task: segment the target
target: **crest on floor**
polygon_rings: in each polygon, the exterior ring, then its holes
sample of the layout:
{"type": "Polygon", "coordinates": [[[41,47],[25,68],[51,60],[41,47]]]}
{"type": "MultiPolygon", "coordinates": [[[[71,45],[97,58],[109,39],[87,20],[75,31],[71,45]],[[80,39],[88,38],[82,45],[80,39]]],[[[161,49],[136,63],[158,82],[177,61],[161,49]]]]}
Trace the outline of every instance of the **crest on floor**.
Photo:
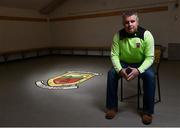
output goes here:
{"type": "Polygon", "coordinates": [[[88,72],[76,71],[68,71],[61,75],[53,77],[47,80],[47,82],[41,81],[36,81],[36,85],[39,87],[49,89],[69,89],[80,88],[78,87],[82,84],[81,83],[94,77],[100,75],[99,73],[88,72]]]}

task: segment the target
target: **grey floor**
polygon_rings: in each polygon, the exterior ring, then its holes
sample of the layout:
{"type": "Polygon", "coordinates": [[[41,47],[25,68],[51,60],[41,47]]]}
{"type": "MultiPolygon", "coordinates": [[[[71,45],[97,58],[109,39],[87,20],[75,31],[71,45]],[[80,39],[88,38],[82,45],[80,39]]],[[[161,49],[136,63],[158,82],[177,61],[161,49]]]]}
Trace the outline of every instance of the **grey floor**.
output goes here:
{"type": "MultiPolygon", "coordinates": [[[[51,127],[55,126],[64,127],[68,126],[71,127],[75,126],[92,127],[100,126],[104,127],[109,126],[117,127],[128,126],[145,126],[141,123],[141,119],[136,109],[137,103],[137,97],[121,102],[119,100],[119,112],[115,119],[111,120],[106,120],[104,117],[104,111],[106,92],[106,78],[107,72],[111,66],[111,63],[108,57],[63,56],[47,56],[45,57],[37,58],[6,63],[7,64],[0,64],[0,71],[1,75],[0,80],[0,126],[40,126],[44,127],[46,126],[51,127]],[[67,71],[85,71],[101,73],[104,75],[95,77],[83,83],[81,87],[77,89],[67,90],[52,90],[40,88],[35,85],[35,80],[45,80],[45,81],[51,77],[59,75],[67,71]]],[[[166,60],[162,62],[160,69],[160,77],[162,102],[155,105],[155,111],[153,123],[149,126],[180,126],[180,88],[179,84],[180,68],[179,69],[180,61],[168,61],[166,60]]],[[[136,93],[136,80],[125,84],[125,95],[136,93]]]]}

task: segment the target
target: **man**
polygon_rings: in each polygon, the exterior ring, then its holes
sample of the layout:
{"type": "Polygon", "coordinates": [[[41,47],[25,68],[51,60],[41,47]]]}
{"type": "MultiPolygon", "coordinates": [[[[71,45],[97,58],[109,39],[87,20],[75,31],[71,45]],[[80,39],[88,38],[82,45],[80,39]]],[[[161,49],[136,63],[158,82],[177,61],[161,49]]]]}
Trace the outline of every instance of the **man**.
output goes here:
{"type": "Polygon", "coordinates": [[[114,35],[111,50],[111,59],[113,66],[113,68],[109,70],[107,80],[107,89],[106,106],[107,110],[105,115],[106,119],[110,119],[114,118],[118,111],[118,98],[117,94],[118,86],[118,81],[120,78],[124,78],[128,81],[132,80],[139,75],[140,75],[143,81],[143,89],[144,93],[143,100],[143,107],[142,122],[145,124],[150,124],[152,121],[152,115],[154,112],[154,106],[155,84],[155,78],[154,71],[152,67],[152,66],[154,59],[154,39],[151,33],[147,30],[139,26],[139,19],[137,13],[133,11],[126,11],[128,12],[124,12],[122,16],[124,28],[114,35]]]}

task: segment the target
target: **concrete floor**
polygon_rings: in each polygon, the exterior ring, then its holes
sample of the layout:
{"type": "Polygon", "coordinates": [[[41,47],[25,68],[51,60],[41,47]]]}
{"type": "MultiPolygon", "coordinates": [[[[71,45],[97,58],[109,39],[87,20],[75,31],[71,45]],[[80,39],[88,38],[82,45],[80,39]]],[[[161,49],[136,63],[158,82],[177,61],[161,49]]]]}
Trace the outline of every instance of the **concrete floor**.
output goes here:
{"type": "MultiPolygon", "coordinates": [[[[141,127],[145,126],[141,123],[141,119],[136,109],[137,103],[137,96],[124,102],[119,102],[119,112],[116,118],[112,120],[106,120],[104,117],[106,90],[106,80],[107,72],[111,67],[111,62],[108,57],[66,56],[46,56],[43,57],[17,61],[0,64],[0,71],[1,75],[0,80],[0,126],[22,126],[26,127],[31,126],[51,127],[56,126],[71,127],[75,126],[90,127],[105,127],[107,126],[118,127],[132,126],[141,127]],[[67,71],[85,71],[101,73],[104,75],[95,77],[83,83],[78,89],[66,90],[52,90],[40,88],[35,85],[35,81],[40,80],[46,80],[54,76],[59,75],[67,71]]],[[[179,65],[180,61],[166,61],[168,60],[162,62],[160,69],[160,77],[162,102],[155,105],[155,111],[153,123],[149,126],[153,127],[156,126],[180,126],[180,100],[178,99],[180,96],[179,90],[180,90],[179,82],[180,70],[179,65]]],[[[127,83],[125,95],[130,95],[130,93],[136,93],[136,79],[134,81],[127,83]]]]}

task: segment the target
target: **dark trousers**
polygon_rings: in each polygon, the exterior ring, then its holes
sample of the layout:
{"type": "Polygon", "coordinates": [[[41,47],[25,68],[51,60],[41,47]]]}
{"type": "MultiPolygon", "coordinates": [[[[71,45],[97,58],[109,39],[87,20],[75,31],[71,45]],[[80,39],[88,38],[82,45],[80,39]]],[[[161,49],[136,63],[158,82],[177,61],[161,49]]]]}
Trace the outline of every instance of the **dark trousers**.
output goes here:
{"type": "MultiPolygon", "coordinates": [[[[153,114],[154,112],[154,106],[155,88],[155,83],[156,85],[155,78],[154,69],[151,67],[144,72],[145,73],[140,74],[141,79],[142,77],[143,83],[143,93],[144,91],[143,100],[143,109],[144,113],[153,114]]],[[[115,108],[116,110],[118,107],[118,94],[117,96],[118,88],[118,82],[121,77],[115,70],[114,68],[111,68],[108,73],[107,80],[107,86],[106,103],[106,108],[109,109],[115,108]]],[[[136,68],[140,66],[140,64],[129,64],[122,62],[121,63],[122,67],[125,68],[129,66],[136,68]]]]}

